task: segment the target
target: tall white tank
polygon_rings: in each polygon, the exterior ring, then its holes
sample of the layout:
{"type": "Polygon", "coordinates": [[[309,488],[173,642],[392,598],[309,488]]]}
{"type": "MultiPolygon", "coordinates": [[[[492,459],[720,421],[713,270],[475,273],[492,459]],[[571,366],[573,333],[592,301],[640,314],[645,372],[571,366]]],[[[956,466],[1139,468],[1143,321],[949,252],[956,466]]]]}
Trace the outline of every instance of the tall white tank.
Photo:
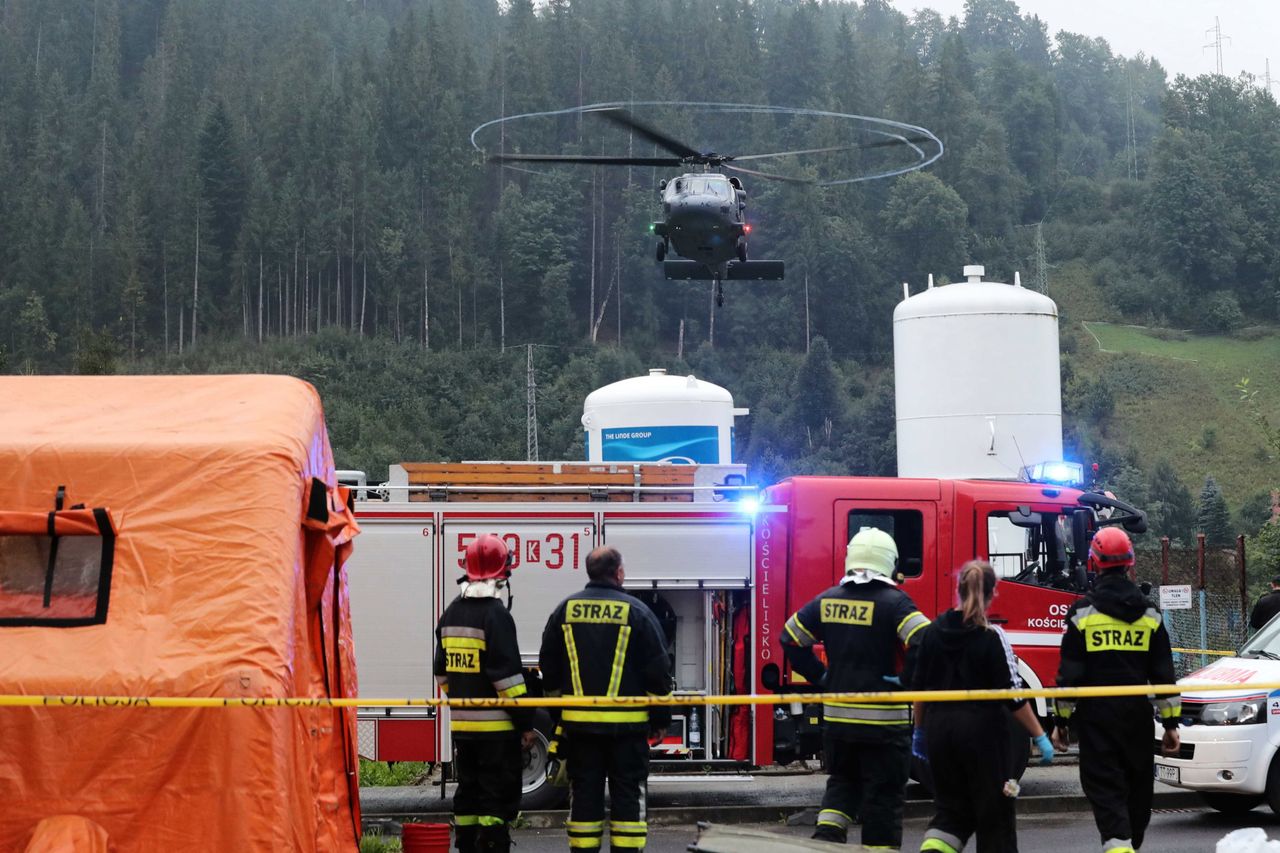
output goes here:
{"type": "Polygon", "coordinates": [[[585,431],[586,459],[593,462],[615,461],[620,462],[658,461],[688,464],[731,464],[734,416],[748,414],[748,409],[734,409],[732,396],[726,389],[692,376],[668,376],[665,369],[651,369],[648,375],[619,381],[593,391],[585,400],[582,421],[585,431]]]}
{"type": "Polygon", "coordinates": [[[1022,288],[1016,276],[1014,285],[982,280],[983,266],[965,266],[965,282],[935,287],[904,298],[894,310],[894,348],[898,474],[903,477],[1018,479],[1023,467],[1062,459],[1061,401],[1057,306],[1048,296],[1022,288]]]}

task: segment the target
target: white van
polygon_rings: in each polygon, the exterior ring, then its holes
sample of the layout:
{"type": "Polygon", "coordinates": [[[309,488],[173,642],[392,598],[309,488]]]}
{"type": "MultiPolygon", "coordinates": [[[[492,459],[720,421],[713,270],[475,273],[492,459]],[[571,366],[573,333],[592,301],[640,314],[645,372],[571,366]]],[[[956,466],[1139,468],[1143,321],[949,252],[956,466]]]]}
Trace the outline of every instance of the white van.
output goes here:
{"type": "Polygon", "coordinates": [[[1160,755],[1160,725],[1156,723],[1155,776],[1159,782],[1200,792],[1209,807],[1225,813],[1244,813],[1266,801],[1273,811],[1280,814],[1280,762],[1276,757],[1280,741],[1280,691],[1250,686],[1280,683],[1280,619],[1274,619],[1245,644],[1237,656],[1222,658],[1177,682],[1189,687],[1182,695],[1181,748],[1177,758],[1160,755]],[[1231,691],[1197,692],[1194,685],[1209,683],[1234,686],[1231,691]]]}

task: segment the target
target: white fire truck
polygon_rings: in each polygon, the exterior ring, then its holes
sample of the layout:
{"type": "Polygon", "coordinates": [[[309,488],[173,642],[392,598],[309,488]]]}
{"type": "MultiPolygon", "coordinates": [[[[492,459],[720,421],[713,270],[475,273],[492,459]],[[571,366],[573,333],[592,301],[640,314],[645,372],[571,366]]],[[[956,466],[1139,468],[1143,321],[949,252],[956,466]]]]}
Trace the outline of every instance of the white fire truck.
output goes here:
{"type": "MultiPolygon", "coordinates": [[[[512,608],[525,665],[535,668],[543,625],[557,602],[586,583],[583,560],[592,547],[608,543],[625,557],[627,589],[653,606],[672,646],[678,696],[798,691],[807,687],[786,666],[778,636],[789,614],[842,576],[845,543],[861,526],[877,526],[893,535],[898,544],[903,587],[929,616],[953,605],[957,566],[974,556],[992,557],[1005,579],[991,616],[1008,631],[1028,685],[1052,684],[1065,609],[1087,582],[1081,558],[1098,523],[1143,525],[1142,513],[1112,498],[1054,483],[857,477],[795,477],[758,491],[744,484],[743,466],[608,463],[419,463],[393,466],[387,483],[368,487],[356,471],[342,479],[357,486],[356,510],[363,532],[348,566],[361,697],[438,696],[432,670],[433,632],[439,616],[453,597],[466,543],[485,532],[500,535],[515,553],[512,608]]],[[[701,765],[747,767],[788,762],[820,752],[819,712],[796,703],[758,708],[691,705],[678,710],[660,759],[701,765]]],[[[360,754],[378,760],[448,762],[451,752],[447,710],[368,706],[360,709],[360,754]]],[[[541,739],[527,762],[525,809],[548,807],[561,793],[544,785],[545,739],[541,739]]]]}

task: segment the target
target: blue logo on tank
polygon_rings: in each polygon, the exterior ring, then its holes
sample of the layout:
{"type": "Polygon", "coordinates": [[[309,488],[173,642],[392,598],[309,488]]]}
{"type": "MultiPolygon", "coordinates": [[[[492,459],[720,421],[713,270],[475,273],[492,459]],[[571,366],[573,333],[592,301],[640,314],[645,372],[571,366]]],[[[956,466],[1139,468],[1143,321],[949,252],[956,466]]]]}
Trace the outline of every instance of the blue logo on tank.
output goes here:
{"type": "Polygon", "coordinates": [[[627,461],[631,462],[662,461],[679,464],[717,464],[719,460],[719,436],[716,426],[698,425],[682,426],[630,427],[602,430],[602,460],[607,461],[627,461]]]}

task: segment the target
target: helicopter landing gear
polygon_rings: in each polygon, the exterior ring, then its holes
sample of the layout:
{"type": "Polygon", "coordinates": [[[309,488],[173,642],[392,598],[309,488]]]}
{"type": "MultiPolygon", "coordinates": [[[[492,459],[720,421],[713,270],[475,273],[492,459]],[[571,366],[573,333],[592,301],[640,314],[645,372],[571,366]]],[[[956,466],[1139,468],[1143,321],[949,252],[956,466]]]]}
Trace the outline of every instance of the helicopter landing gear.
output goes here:
{"type": "Polygon", "coordinates": [[[667,252],[666,240],[657,243],[656,250],[656,260],[660,263],[664,262],[667,252]]]}
{"type": "Polygon", "coordinates": [[[746,241],[739,241],[736,247],[736,252],[738,260],[745,263],[748,259],[748,253],[746,241]]]}
{"type": "Polygon", "coordinates": [[[722,279],[718,277],[714,279],[715,300],[715,304],[717,308],[723,307],[724,299],[722,279]]]}

